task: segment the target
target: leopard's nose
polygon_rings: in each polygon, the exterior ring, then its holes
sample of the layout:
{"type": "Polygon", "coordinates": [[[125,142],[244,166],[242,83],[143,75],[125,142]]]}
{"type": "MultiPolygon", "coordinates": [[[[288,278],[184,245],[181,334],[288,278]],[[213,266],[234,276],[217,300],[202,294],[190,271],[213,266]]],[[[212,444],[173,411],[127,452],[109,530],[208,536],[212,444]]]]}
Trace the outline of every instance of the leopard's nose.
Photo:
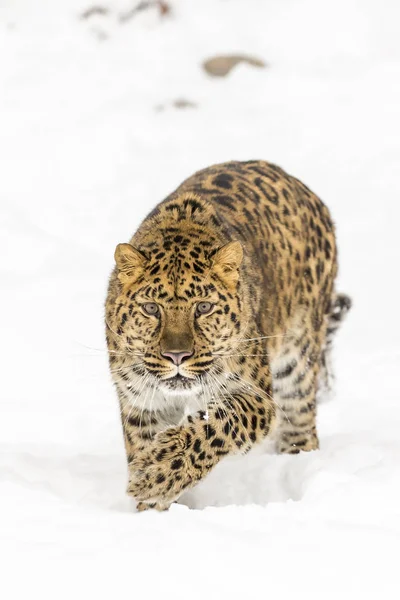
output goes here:
{"type": "Polygon", "coordinates": [[[174,364],[178,366],[179,365],[186,359],[192,356],[193,355],[193,351],[191,352],[163,352],[162,355],[163,356],[171,360],[174,364]]]}

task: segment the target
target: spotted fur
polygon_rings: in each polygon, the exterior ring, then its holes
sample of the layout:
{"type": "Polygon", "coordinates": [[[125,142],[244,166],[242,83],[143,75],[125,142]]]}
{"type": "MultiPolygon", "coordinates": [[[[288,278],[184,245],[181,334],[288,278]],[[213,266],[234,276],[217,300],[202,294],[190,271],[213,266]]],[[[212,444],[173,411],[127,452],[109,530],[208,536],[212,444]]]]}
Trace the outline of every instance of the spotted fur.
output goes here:
{"type": "Polygon", "coordinates": [[[106,304],[106,325],[111,371],[119,396],[129,472],[128,492],[137,500],[139,510],[149,508],[165,509],[185,490],[200,481],[224,456],[247,451],[267,437],[275,438],[278,452],[291,453],[319,448],[316,427],[316,394],[329,381],[329,357],[333,334],[350,305],[347,297],[334,292],[337,262],[334,228],[328,209],[304,184],[274,165],[261,161],[218,164],[195,174],[152,211],[129,242],[116,247],[116,266],[111,276],[106,304]]]}

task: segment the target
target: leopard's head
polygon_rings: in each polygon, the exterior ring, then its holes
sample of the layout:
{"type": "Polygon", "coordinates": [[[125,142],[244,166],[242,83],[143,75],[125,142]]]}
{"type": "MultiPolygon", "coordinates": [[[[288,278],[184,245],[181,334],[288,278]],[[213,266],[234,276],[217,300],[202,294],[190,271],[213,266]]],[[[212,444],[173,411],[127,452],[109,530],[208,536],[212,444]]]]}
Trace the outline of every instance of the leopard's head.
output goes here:
{"type": "Polygon", "coordinates": [[[242,245],[236,241],[221,245],[202,238],[198,231],[172,229],[162,232],[157,242],[147,246],[136,248],[129,244],[119,244],[115,250],[116,269],[115,276],[118,289],[112,312],[108,315],[109,335],[113,340],[111,351],[115,348],[115,363],[132,364],[132,374],[139,373],[146,377],[162,391],[165,397],[176,395],[189,395],[197,393],[203,385],[212,387],[212,375],[222,371],[223,360],[234,351],[246,324],[242,319],[243,293],[240,278],[240,267],[243,256],[242,245]]]}

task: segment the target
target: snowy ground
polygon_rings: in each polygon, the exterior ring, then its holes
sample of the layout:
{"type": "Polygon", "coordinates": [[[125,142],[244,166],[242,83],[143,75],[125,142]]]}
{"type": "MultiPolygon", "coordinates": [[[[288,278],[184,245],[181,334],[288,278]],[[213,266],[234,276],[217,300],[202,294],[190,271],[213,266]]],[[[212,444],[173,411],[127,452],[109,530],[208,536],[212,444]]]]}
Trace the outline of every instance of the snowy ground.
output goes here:
{"type": "Polygon", "coordinates": [[[1,598],[34,599],[147,597],[188,598],[399,598],[398,565],[400,534],[400,347],[398,310],[400,159],[400,54],[398,2],[362,0],[200,0],[171,0],[172,14],[162,19],[155,9],[146,11],[123,23],[120,19],[136,2],[103,0],[110,12],[84,19],[79,16],[93,5],[90,0],[3,0],[0,5],[0,251],[2,335],[0,410],[0,530],[1,598]],[[319,417],[321,451],[293,457],[257,454],[221,464],[205,483],[166,513],[135,514],[124,495],[125,464],[116,399],[108,376],[102,325],[103,300],[116,242],[126,241],[150,208],[196,169],[229,159],[263,158],[275,162],[303,180],[327,202],[337,223],[341,264],[339,288],[353,296],[354,308],[336,343],[337,394],[333,402],[321,406],[319,417]],[[218,53],[244,52],[266,60],[267,70],[241,65],[225,79],[211,79],[200,69],[202,61],[218,53]],[[174,100],[194,102],[195,107],[175,108],[174,100]]]}

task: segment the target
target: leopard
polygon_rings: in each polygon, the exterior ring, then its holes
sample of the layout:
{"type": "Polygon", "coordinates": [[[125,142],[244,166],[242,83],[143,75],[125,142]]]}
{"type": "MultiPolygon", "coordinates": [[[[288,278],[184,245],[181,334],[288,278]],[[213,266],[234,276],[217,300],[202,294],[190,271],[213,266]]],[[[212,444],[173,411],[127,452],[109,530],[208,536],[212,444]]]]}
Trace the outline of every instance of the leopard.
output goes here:
{"type": "Polygon", "coordinates": [[[338,267],[335,227],[327,207],[305,184],[276,165],[260,160],[219,163],[194,173],[151,211],[128,242],[118,244],[115,251],[115,265],[109,280],[105,309],[105,324],[110,371],[118,396],[128,469],[127,494],[134,499],[138,511],[153,509],[165,511],[187,490],[201,482],[224,457],[247,453],[265,440],[272,443],[278,453],[295,454],[319,449],[316,421],[317,402],[331,384],[331,350],[336,331],[352,304],[348,295],[335,292],[338,267]]]}

